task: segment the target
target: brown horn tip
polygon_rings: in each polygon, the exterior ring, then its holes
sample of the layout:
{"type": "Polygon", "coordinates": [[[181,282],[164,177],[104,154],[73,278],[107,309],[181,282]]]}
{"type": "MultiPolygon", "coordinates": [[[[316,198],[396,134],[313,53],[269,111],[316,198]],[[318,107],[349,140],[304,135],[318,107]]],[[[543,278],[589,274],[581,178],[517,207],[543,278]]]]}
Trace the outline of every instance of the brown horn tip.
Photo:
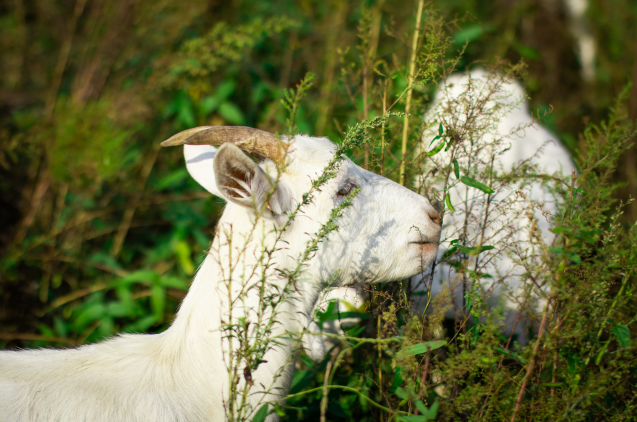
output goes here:
{"type": "Polygon", "coordinates": [[[196,133],[208,129],[213,128],[213,126],[200,126],[202,127],[197,127],[185,130],[174,135],[161,143],[161,147],[175,146],[187,144],[187,139],[196,133]]]}
{"type": "Polygon", "coordinates": [[[278,140],[276,136],[269,132],[254,128],[239,126],[202,126],[180,132],[162,143],[162,147],[181,145],[185,144],[192,145],[204,145],[219,146],[227,142],[235,144],[247,153],[261,156],[277,162],[283,162],[286,154],[285,144],[278,140]]]}

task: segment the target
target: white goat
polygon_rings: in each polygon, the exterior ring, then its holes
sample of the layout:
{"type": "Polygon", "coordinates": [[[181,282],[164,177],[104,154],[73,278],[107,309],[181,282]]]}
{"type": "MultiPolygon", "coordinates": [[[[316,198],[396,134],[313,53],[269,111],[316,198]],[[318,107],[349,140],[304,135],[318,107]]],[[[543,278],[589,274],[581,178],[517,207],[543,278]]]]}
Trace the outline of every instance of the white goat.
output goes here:
{"type": "MultiPolygon", "coordinates": [[[[426,149],[437,132],[439,123],[443,123],[447,130],[462,132],[468,121],[473,119],[471,133],[459,134],[462,152],[458,157],[459,167],[465,172],[486,177],[492,154],[496,154],[492,169],[500,176],[518,168],[523,162],[537,166],[538,173],[547,175],[570,176],[575,167],[568,152],[551,133],[537,124],[529,112],[527,98],[523,88],[517,81],[481,70],[475,70],[468,74],[456,74],[441,83],[434,103],[424,120],[436,128],[424,133],[423,139],[426,149]],[[480,111],[470,109],[480,107],[480,111]]],[[[533,248],[529,234],[531,224],[527,214],[532,209],[544,242],[550,245],[554,236],[549,230],[550,215],[556,211],[556,203],[548,189],[539,182],[504,185],[491,197],[491,208],[486,211],[486,193],[458,182],[452,173],[449,180],[450,201],[456,210],[446,209],[443,220],[443,240],[462,239],[468,245],[492,245],[496,247],[493,254],[484,253],[482,271],[494,277],[480,280],[482,290],[495,299],[501,294],[510,293],[507,307],[512,311],[522,304],[515,302],[523,283],[522,275],[525,271],[513,256],[517,254],[530,252],[533,248]]],[[[454,268],[444,265],[436,267],[432,285],[432,293],[437,294],[443,289],[450,287],[458,310],[463,307],[463,290],[468,288],[457,281],[454,268]]],[[[452,150],[448,150],[431,157],[428,169],[448,164],[452,150]]],[[[512,328],[517,312],[509,311],[507,331],[512,328]]],[[[523,326],[515,327],[521,342],[525,341],[523,326]]],[[[442,191],[444,183],[439,180],[432,188],[442,191]]],[[[443,254],[447,248],[441,248],[440,258],[443,254]]]]}
{"type": "MultiPolygon", "coordinates": [[[[282,232],[289,215],[335,155],[335,145],[327,139],[298,136],[278,140],[274,135],[255,129],[236,127],[200,127],[179,133],[162,145],[184,145],[189,173],[208,191],[228,201],[207,256],[199,269],[171,327],[159,335],[122,335],[104,342],[69,350],[0,351],[0,422],[73,421],[109,422],[162,421],[221,421],[227,419],[230,363],[235,349],[223,330],[231,323],[247,317],[252,331],[259,327],[257,317],[262,305],[258,290],[245,287],[264,278],[269,286],[282,287],[288,281],[281,273],[295,268],[308,240],[314,238],[334,210],[354,188],[361,188],[338,222],[339,228],[321,242],[288,297],[281,305],[270,335],[278,338],[279,344],[266,352],[262,363],[251,373],[241,372],[241,384],[250,386],[247,419],[251,419],[262,402],[283,400],[291,381],[295,344],[289,333],[303,332],[308,326],[317,297],[328,281],[343,285],[359,282],[391,281],[413,276],[435,259],[440,231],[439,216],[427,199],[387,179],[366,171],[346,159],[340,162],[336,175],[314,193],[314,198],[282,232]],[[272,253],[272,266],[264,266],[258,258],[266,246],[272,253]],[[258,165],[245,152],[264,159],[258,165]],[[276,182],[277,167],[285,169],[276,182]]],[[[274,413],[267,420],[277,420],[274,413]]],[[[320,348],[320,340],[312,346],[320,348]]]]}

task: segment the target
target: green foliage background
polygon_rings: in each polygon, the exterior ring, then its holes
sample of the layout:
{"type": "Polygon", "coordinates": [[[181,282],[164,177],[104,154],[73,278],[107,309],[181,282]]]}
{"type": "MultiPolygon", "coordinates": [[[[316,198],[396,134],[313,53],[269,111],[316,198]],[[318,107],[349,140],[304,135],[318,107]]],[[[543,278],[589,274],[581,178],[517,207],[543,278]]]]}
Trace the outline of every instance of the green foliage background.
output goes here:
{"type": "MultiPolygon", "coordinates": [[[[159,150],[159,143],[178,131],[198,125],[246,125],[281,133],[287,131],[289,113],[281,103],[285,89],[295,86],[309,71],[315,75],[314,86],[299,103],[295,122],[300,132],[327,136],[338,142],[348,127],[379,114],[379,91],[371,81],[387,80],[391,96],[399,95],[407,87],[406,71],[417,4],[394,1],[189,1],[17,0],[0,6],[0,220],[0,347],[62,347],[93,342],[119,332],[160,332],[168,325],[208,244],[224,204],[202,191],[185,170],[179,149],[159,150]]],[[[635,148],[623,149],[631,142],[637,113],[637,79],[637,3],[630,0],[592,0],[586,15],[598,48],[595,80],[583,81],[564,7],[559,1],[429,1],[425,19],[440,19],[442,33],[426,38],[422,82],[415,87],[409,143],[419,142],[419,117],[430,101],[440,70],[436,59],[451,60],[464,50],[456,69],[507,61],[527,64],[525,83],[534,110],[553,110],[544,122],[576,156],[605,158],[605,167],[580,180],[589,197],[573,199],[572,208],[584,207],[587,211],[568,227],[556,263],[569,253],[584,257],[583,264],[565,272],[585,281],[560,294],[597,292],[600,301],[577,305],[572,312],[582,316],[556,347],[564,357],[564,399],[573,407],[566,411],[550,396],[531,391],[525,417],[589,420],[635,420],[635,395],[634,326],[629,316],[637,311],[631,293],[635,278],[627,276],[621,303],[615,305],[609,294],[619,292],[619,274],[635,265],[634,232],[628,229],[637,216],[637,203],[628,204],[623,215],[614,216],[616,201],[637,195],[635,148]],[[602,247],[603,237],[597,236],[592,246],[581,238],[582,230],[600,231],[616,240],[615,249],[602,247]],[[592,321],[607,323],[610,304],[615,315],[600,337],[592,321]],[[591,393],[595,381],[609,387],[603,393],[591,393]],[[599,357],[614,353],[606,365],[599,357]],[[583,361],[594,352],[594,362],[583,361]]],[[[488,353],[503,342],[494,332],[448,346],[447,370],[458,377],[450,397],[420,396],[429,406],[439,402],[439,419],[456,420],[509,419],[514,397],[494,394],[487,373],[494,357],[488,353]],[[464,373],[457,368],[464,365],[476,371],[464,373]],[[472,391],[473,384],[486,386],[472,391]]],[[[331,382],[357,390],[393,408],[418,406],[397,372],[394,351],[367,344],[349,353],[331,382]]],[[[290,400],[285,420],[318,420],[326,362],[313,363],[302,359],[291,393],[316,390],[290,400]]],[[[372,337],[412,332],[412,341],[431,340],[398,304],[373,307],[350,335],[372,337]]],[[[344,390],[334,392],[326,410],[330,420],[383,420],[383,413],[359,395],[344,390]]],[[[399,123],[387,138],[388,158],[381,162],[379,148],[352,151],[354,159],[398,181],[399,123]]],[[[513,379],[531,353],[530,349],[506,357],[512,371],[495,373],[513,379]]],[[[423,353],[417,353],[403,367],[423,366],[423,353]]],[[[382,286],[387,297],[400,298],[400,287],[382,286]]],[[[403,99],[393,111],[405,110],[403,99]]],[[[406,170],[415,174],[415,164],[406,170]]]]}

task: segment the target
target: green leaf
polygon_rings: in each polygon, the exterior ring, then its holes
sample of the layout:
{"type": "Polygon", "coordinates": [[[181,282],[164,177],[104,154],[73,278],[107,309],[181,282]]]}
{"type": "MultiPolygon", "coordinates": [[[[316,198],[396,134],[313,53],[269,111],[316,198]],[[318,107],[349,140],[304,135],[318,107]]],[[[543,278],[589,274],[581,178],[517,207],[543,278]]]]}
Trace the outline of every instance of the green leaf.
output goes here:
{"type": "Polygon", "coordinates": [[[400,367],[396,367],[396,371],[394,375],[394,380],[393,378],[392,384],[389,390],[389,393],[393,394],[402,384],[404,380],[403,379],[401,373],[402,371],[400,367]]]}
{"type": "Polygon", "coordinates": [[[349,302],[343,299],[338,299],[340,304],[344,305],[347,310],[351,312],[359,312],[359,309],[355,306],[349,302]]]}
{"type": "Polygon", "coordinates": [[[468,247],[460,245],[457,245],[458,249],[462,252],[468,255],[477,255],[484,251],[494,249],[494,246],[488,245],[486,245],[478,247],[468,247]]]}
{"type": "MultiPolygon", "coordinates": [[[[348,415],[341,404],[333,400],[331,401],[330,401],[328,405],[327,410],[328,413],[340,418],[346,418],[349,416],[348,415]]],[[[284,416],[284,413],[283,415],[280,416],[284,416]]]]}
{"type": "MultiPolygon", "coordinates": [[[[290,394],[294,394],[301,391],[311,384],[318,374],[324,372],[329,360],[331,359],[331,352],[339,346],[335,345],[325,354],[325,358],[320,362],[318,362],[309,368],[308,370],[295,372],[290,389],[290,394]]],[[[315,362],[305,362],[309,366],[315,362]]]]}
{"type": "Polygon", "coordinates": [[[409,399],[409,397],[405,390],[401,387],[398,387],[395,391],[396,394],[399,398],[404,399],[409,399]]]}
{"type": "Polygon", "coordinates": [[[442,142],[432,150],[427,153],[426,156],[433,156],[440,152],[444,146],[446,142],[442,142]]]}
{"type": "Polygon", "coordinates": [[[399,421],[404,422],[425,422],[429,420],[426,416],[420,415],[416,416],[402,416],[398,418],[399,421]]]}
{"type": "Polygon", "coordinates": [[[625,325],[621,325],[617,324],[611,331],[612,333],[616,335],[619,343],[622,348],[630,346],[631,342],[630,332],[629,328],[625,325]]]}
{"type": "Polygon", "coordinates": [[[124,271],[123,267],[111,256],[106,253],[102,252],[98,252],[94,254],[89,258],[89,263],[100,264],[114,270],[124,271]]]}
{"type": "Polygon", "coordinates": [[[435,341],[430,341],[413,345],[406,348],[398,352],[404,356],[412,356],[424,353],[426,353],[428,349],[432,351],[440,348],[446,345],[448,343],[443,340],[439,340],[435,341]]]}
{"type": "Polygon", "coordinates": [[[354,306],[346,301],[339,299],[334,299],[329,301],[325,313],[317,310],[316,315],[320,327],[322,328],[322,324],[327,321],[338,320],[349,318],[354,318],[367,319],[371,316],[364,312],[359,312],[354,306]],[[338,304],[343,303],[347,309],[351,309],[353,310],[339,313],[338,304]]]}
{"type": "Polygon", "coordinates": [[[440,139],[440,136],[435,136],[430,143],[429,145],[430,147],[433,143],[434,142],[438,139],[440,139]]]}
{"type": "Polygon", "coordinates": [[[526,45],[520,44],[516,44],[515,47],[518,53],[523,57],[533,60],[539,60],[541,57],[540,53],[536,50],[526,45]]]}
{"type": "Polygon", "coordinates": [[[38,327],[40,331],[40,333],[46,336],[55,336],[55,332],[49,327],[43,324],[39,324],[38,327]]]}
{"type": "Polygon", "coordinates": [[[140,282],[151,284],[158,282],[160,276],[155,271],[147,270],[140,270],[131,273],[120,279],[117,282],[118,285],[122,285],[135,283],[140,282]]]}
{"type": "Polygon", "coordinates": [[[214,95],[220,102],[227,100],[234,91],[237,83],[232,80],[225,80],[217,89],[214,95]]]}
{"type": "Polygon", "coordinates": [[[205,97],[200,101],[199,106],[199,113],[202,118],[206,117],[211,113],[215,111],[219,108],[222,103],[226,102],[230,96],[234,91],[237,84],[233,81],[228,80],[221,83],[213,95],[205,97]]]}
{"type": "Polygon", "coordinates": [[[458,250],[458,245],[454,245],[454,246],[446,251],[443,255],[441,259],[442,260],[452,255],[458,250]]]}
{"type": "Polygon", "coordinates": [[[199,105],[199,115],[203,118],[205,118],[217,109],[221,103],[221,102],[217,97],[213,95],[214,96],[208,96],[202,99],[199,105]]]}
{"type": "Polygon", "coordinates": [[[486,193],[494,193],[494,190],[493,190],[486,185],[468,176],[462,176],[460,179],[461,182],[467,186],[476,188],[486,193]]]}
{"type": "Polygon", "coordinates": [[[126,326],[124,329],[125,332],[145,332],[156,323],[154,315],[150,315],[126,326]]]}
{"type": "Polygon", "coordinates": [[[159,282],[162,286],[176,289],[184,291],[188,291],[189,284],[182,280],[181,278],[172,276],[162,276],[159,282]]]}
{"type": "Polygon", "coordinates": [[[349,311],[345,312],[341,312],[336,315],[340,315],[339,321],[340,320],[350,318],[369,319],[370,315],[366,313],[360,312],[354,312],[349,311]]]}
{"type": "Polygon", "coordinates": [[[103,337],[109,337],[114,334],[115,331],[114,326],[114,321],[112,317],[108,316],[105,316],[101,318],[101,320],[99,326],[97,330],[100,336],[103,337]]]}
{"type": "Polygon", "coordinates": [[[160,285],[153,285],[151,288],[151,306],[153,313],[154,319],[158,322],[163,321],[164,312],[166,303],[166,289],[160,285]]]}
{"type": "Polygon", "coordinates": [[[574,254],[570,256],[570,260],[575,263],[577,264],[581,263],[581,259],[579,255],[575,254],[574,254]]]}
{"type": "Polygon", "coordinates": [[[600,365],[601,361],[606,350],[610,342],[611,341],[606,341],[604,345],[600,350],[595,360],[595,364],[598,365],[600,365]]]}
{"type": "Polygon", "coordinates": [[[106,305],[106,312],[109,316],[118,318],[125,317],[130,317],[134,316],[132,308],[121,302],[111,302],[106,305]]]}
{"type": "Polygon", "coordinates": [[[191,259],[191,251],[190,247],[186,241],[182,240],[176,243],[175,247],[175,251],[177,255],[180,264],[184,272],[189,275],[193,274],[195,270],[195,267],[191,259]]]}
{"type": "Polygon", "coordinates": [[[80,313],[74,321],[74,327],[77,332],[81,332],[89,325],[95,321],[101,319],[107,309],[103,303],[96,303],[89,306],[80,313]]]}
{"type": "Polygon", "coordinates": [[[429,418],[431,420],[435,420],[436,416],[437,416],[437,412],[439,404],[437,399],[430,407],[428,413],[423,412],[423,416],[425,416],[429,418]]]}
{"type": "Polygon", "coordinates": [[[517,360],[523,364],[523,366],[527,362],[518,354],[514,352],[504,348],[497,346],[496,348],[496,352],[503,355],[510,357],[517,360]]]}
{"type": "Polygon", "coordinates": [[[133,315],[134,313],[135,302],[132,296],[132,292],[130,286],[124,285],[118,285],[115,289],[120,300],[123,307],[124,307],[126,315],[133,315]]]}
{"type": "Polygon", "coordinates": [[[450,199],[450,195],[447,193],[445,198],[445,202],[449,210],[454,211],[455,211],[455,209],[452,204],[450,199]]]}
{"type": "Polygon", "coordinates": [[[491,274],[479,272],[478,270],[478,272],[468,269],[469,274],[473,280],[478,280],[482,278],[493,278],[493,276],[491,274]]]}
{"type": "Polygon", "coordinates": [[[341,327],[343,328],[346,335],[350,337],[357,337],[365,328],[365,326],[357,327],[357,325],[355,325],[350,329],[346,329],[346,327],[341,327]]]}
{"type": "Polygon", "coordinates": [[[154,188],[157,190],[162,190],[168,188],[174,187],[180,183],[188,178],[189,174],[186,168],[183,168],[169,173],[165,176],[161,178],[154,183],[154,188]]]}
{"type": "Polygon", "coordinates": [[[60,337],[67,337],[68,333],[69,324],[57,317],[54,317],[54,325],[56,334],[60,337]]]}
{"type": "Polygon", "coordinates": [[[453,39],[456,44],[464,44],[468,41],[470,42],[476,40],[484,34],[484,29],[491,30],[491,26],[482,27],[484,26],[477,24],[460,30],[453,35],[453,39]]]}
{"type": "Polygon", "coordinates": [[[421,400],[416,400],[415,403],[417,408],[420,412],[422,417],[423,417],[427,418],[424,420],[435,420],[437,413],[438,406],[438,402],[437,400],[433,403],[429,409],[427,409],[427,408],[421,400]]]}
{"type": "Polygon", "coordinates": [[[263,422],[268,415],[268,404],[264,404],[257,412],[252,420],[252,422],[263,422]]]}
{"type": "Polygon", "coordinates": [[[338,313],[336,310],[337,300],[330,300],[326,309],[325,312],[323,312],[317,309],[316,312],[317,323],[322,330],[323,327],[323,323],[327,321],[336,319],[339,317],[333,317],[338,313]]]}
{"type": "Polygon", "coordinates": [[[459,164],[457,160],[458,159],[454,160],[453,165],[454,169],[454,173],[457,179],[460,179],[459,170],[459,164]]]}
{"type": "Polygon", "coordinates": [[[421,400],[417,399],[415,402],[416,408],[422,413],[427,413],[428,411],[427,407],[424,404],[421,400]]]}
{"type": "Polygon", "coordinates": [[[245,118],[242,112],[239,107],[232,103],[228,102],[223,102],[219,107],[218,112],[224,119],[230,123],[237,125],[243,125],[245,122],[245,118]]]}
{"type": "Polygon", "coordinates": [[[183,90],[178,93],[176,100],[177,121],[180,126],[189,128],[196,126],[196,120],[193,106],[192,101],[188,95],[183,90]]]}
{"type": "Polygon", "coordinates": [[[442,136],[444,132],[444,129],[442,124],[440,122],[438,130],[439,136],[442,136]]]}
{"type": "Polygon", "coordinates": [[[438,403],[437,399],[428,410],[421,400],[416,400],[416,406],[422,415],[415,416],[399,416],[398,419],[399,421],[410,422],[424,422],[436,419],[438,407],[438,403]]]}

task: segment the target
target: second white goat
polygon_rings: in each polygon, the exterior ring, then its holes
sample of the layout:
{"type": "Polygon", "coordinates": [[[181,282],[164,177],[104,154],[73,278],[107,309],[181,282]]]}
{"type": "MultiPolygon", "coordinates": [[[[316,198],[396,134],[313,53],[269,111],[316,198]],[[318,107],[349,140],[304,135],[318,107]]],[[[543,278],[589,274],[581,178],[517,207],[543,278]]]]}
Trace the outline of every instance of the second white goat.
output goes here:
{"type": "MultiPolygon", "coordinates": [[[[440,192],[446,187],[453,210],[447,206],[443,220],[443,241],[454,242],[441,249],[439,258],[456,245],[495,248],[469,257],[467,270],[484,274],[478,283],[483,295],[494,304],[506,295],[507,321],[506,331],[510,331],[516,323],[518,310],[525,306],[524,300],[543,300],[544,288],[540,286],[528,286],[525,264],[533,266],[538,252],[537,241],[531,240],[531,231],[537,226],[541,240],[549,246],[555,235],[549,231],[559,200],[559,195],[555,196],[552,190],[564,186],[575,167],[569,153],[556,137],[538,124],[529,111],[527,97],[518,81],[479,69],[466,74],[456,74],[441,83],[434,103],[424,118],[433,127],[423,134],[423,145],[427,148],[437,132],[440,123],[451,136],[456,136],[456,146],[442,151],[429,158],[425,167],[425,174],[449,164],[455,159],[461,176],[466,174],[487,184],[491,181],[495,192],[489,196],[485,192],[460,182],[452,172],[445,183],[445,175],[438,174],[439,182],[426,175],[422,183],[440,192]],[[502,182],[504,174],[513,176],[508,182],[502,182]],[[520,299],[523,289],[527,290],[526,299],[520,299]],[[523,166],[533,170],[524,173],[523,166]]],[[[431,292],[436,295],[444,289],[451,289],[455,308],[448,313],[451,317],[466,306],[468,292],[477,285],[466,276],[460,277],[451,265],[437,265],[433,278],[425,276],[423,285],[432,280],[431,292]]],[[[524,323],[515,328],[521,342],[525,342],[524,323]]]]}

